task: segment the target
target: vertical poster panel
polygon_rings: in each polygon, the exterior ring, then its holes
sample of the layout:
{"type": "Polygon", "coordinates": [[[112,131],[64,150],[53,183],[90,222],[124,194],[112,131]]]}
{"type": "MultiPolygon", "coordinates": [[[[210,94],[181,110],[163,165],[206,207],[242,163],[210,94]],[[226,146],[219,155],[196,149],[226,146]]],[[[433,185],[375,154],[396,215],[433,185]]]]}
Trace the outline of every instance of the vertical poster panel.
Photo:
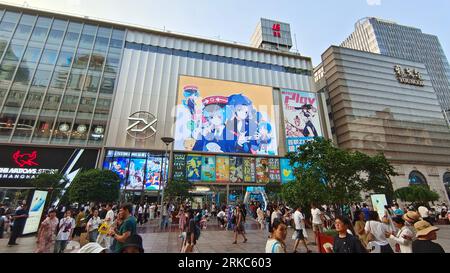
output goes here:
{"type": "Polygon", "coordinates": [[[196,152],[233,153],[245,154],[278,155],[278,145],[275,121],[275,107],[273,101],[273,91],[271,87],[186,76],[179,76],[178,98],[176,105],[176,117],[174,150],[196,152]]]}
{"type": "Polygon", "coordinates": [[[253,158],[247,157],[243,159],[244,173],[244,182],[256,182],[256,177],[255,162],[255,158],[253,158]]]}
{"type": "Polygon", "coordinates": [[[281,179],[283,184],[288,183],[295,180],[294,173],[292,166],[290,164],[290,160],[286,158],[284,158],[280,160],[280,167],[281,179]]]}
{"type": "Polygon", "coordinates": [[[228,182],[229,180],[229,157],[227,156],[216,156],[216,181],[219,182],[228,182]]]}
{"type": "Polygon", "coordinates": [[[270,179],[269,174],[269,163],[267,158],[256,158],[256,179],[257,183],[269,183],[270,179]]]}
{"type": "Polygon", "coordinates": [[[186,172],[187,180],[191,182],[200,182],[201,180],[201,174],[202,156],[200,155],[189,154],[187,157],[186,164],[186,172]]]}
{"type": "Polygon", "coordinates": [[[289,152],[294,152],[307,141],[314,139],[314,138],[323,136],[319,118],[318,105],[318,100],[316,94],[312,93],[285,89],[281,89],[284,115],[285,120],[284,120],[287,150],[289,152]]]}
{"type": "MultiPolygon", "coordinates": [[[[149,155],[147,159],[146,185],[145,186],[146,190],[151,191],[159,190],[160,184],[162,178],[163,158],[162,156],[154,155],[149,155]]],[[[183,174],[185,171],[185,166],[183,166],[183,174]]]]}
{"type": "Polygon", "coordinates": [[[279,163],[279,159],[277,158],[270,158],[269,161],[269,174],[270,182],[279,183],[281,182],[280,169],[279,163]]]}
{"type": "Polygon", "coordinates": [[[125,189],[126,180],[128,172],[129,158],[127,157],[116,157],[111,161],[109,165],[109,169],[118,175],[120,179],[120,183],[121,189],[125,189]]]}
{"type": "Polygon", "coordinates": [[[216,171],[215,160],[215,156],[203,156],[202,159],[202,169],[201,180],[207,182],[212,182],[216,181],[216,171]]]}
{"type": "Polygon", "coordinates": [[[146,160],[145,158],[131,158],[129,165],[129,172],[127,184],[125,187],[126,190],[142,190],[143,187],[145,170],[146,160]]]}
{"type": "Polygon", "coordinates": [[[33,233],[38,231],[38,229],[46,201],[48,193],[47,191],[42,191],[36,190],[33,195],[29,209],[29,216],[26,220],[26,221],[23,232],[24,235],[27,234],[33,233]]]}
{"type": "Polygon", "coordinates": [[[186,154],[174,154],[173,171],[173,180],[180,181],[185,181],[186,179],[186,154]]]}
{"type": "Polygon", "coordinates": [[[235,183],[242,183],[244,179],[243,170],[243,158],[241,157],[231,156],[230,159],[230,182],[235,183]]]}

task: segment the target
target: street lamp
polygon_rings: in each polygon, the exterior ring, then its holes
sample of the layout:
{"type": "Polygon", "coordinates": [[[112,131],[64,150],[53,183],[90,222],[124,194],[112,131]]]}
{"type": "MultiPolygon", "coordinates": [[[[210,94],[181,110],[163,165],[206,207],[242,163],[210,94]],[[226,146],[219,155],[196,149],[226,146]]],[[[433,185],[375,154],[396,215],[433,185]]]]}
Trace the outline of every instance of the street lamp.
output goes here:
{"type": "MultiPolygon", "coordinates": [[[[158,197],[159,199],[159,194],[161,190],[161,186],[164,179],[165,186],[166,185],[168,184],[167,165],[167,161],[168,148],[171,143],[174,142],[174,138],[170,137],[162,137],[161,139],[166,145],[165,158],[166,160],[164,160],[165,163],[163,167],[163,179],[162,178],[159,184],[158,197]]],[[[161,207],[160,213],[161,223],[159,224],[162,224],[162,216],[164,197],[164,187],[162,187],[161,199],[160,203],[161,207]]]]}

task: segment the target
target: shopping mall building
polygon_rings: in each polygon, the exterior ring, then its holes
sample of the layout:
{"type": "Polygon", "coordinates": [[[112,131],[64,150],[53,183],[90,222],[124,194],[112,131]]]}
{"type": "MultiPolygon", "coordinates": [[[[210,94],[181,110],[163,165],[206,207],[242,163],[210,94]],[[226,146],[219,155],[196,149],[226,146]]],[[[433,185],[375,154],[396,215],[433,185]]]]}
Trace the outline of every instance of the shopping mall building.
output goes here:
{"type": "Polygon", "coordinates": [[[150,195],[159,189],[161,177],[165,177],[166,147],[161,137],[175,138],[167,154],[174,167],[168,169],[169,177],[195,183],[197,192],[209,193],[219,201],[243,199],[249,185],[256,192],[261,185],[291,180],[293,176],[287,160],[282,158],[301,143],[316,136],[322,136],[321,98],[312,93],[313,87],[311,59],[289,51],[292,45],[289,25],[264,19],[258,24],[250,46],[184,35],[52,12],[0,5],[0,146],[0,187],[28,187],[28,181],[39,173],[57,171],[73,176],[81,169],[94,167],[111,169],[120,175],[123,189],[139,193],[144,187],[150,195]],[[308,121],[308,126],[300,126],[308,121]]]}
{"type": "MultiPolygon", "coordinates": [[[[189,181],[194,184],[199,204],[204,196],[221,203],[242,200],[260,192],[267,183],[283,183],[293,180],[293,172],[285,155],[306,141],[318,136],[333,138],[342,147],[366,150],[361,142],[354,145],[342,139],[353,135],[344,132],[336,137],[338,122],[348,122],[342,128],[355,128],[350,123],[354,118],[336,120],[339,113],[331,114],[330,101],[338,106],[347,104],[329,98],[342,91],[332,93],[332,86],[327,89],[317,87],[320,82],[314,82],[312,60],[290,50],[292,46],[289,24],[262,19],[251,38],[251,46],[139,27],[85,17],[19,7],[0,5],[0,190],[31,187],[29,181],[41,172],[60,172],[72,179],[82,169],[97,168],[110,169],[120,176],[122,190],[138,194],[144,191],[154,198],[166,176],[173,180],[189,181]],[[163,136],[173,138],[174,142],[168,146],[162,141],[163,136]]],[[[408,130],[420,133],[423,139],[437,144],[423,155],[420,167],[438,164],[431,174],[434,178],[428,180],[438,181],[450,165],[448,158],[448,134],[434,109],[428,108],[422,113],[427,120],[408,130]]],[[[422,64],[395,62],[400,64],[419,68],[425,77],[425,94],[419,102],[439,107],[422,64]]],[[[325,73],[318,69],[316,74],[329,75],[324,87],[339,74],[324,58],[325,73]]],[[[395,179],[395,187],[407,185],[407,177],[395,179]]],[[[433,182],[444,201],[448,199],[438,182],[433,182]]],[[[363,123],[366,129],[375,128],[368,117],[363,123]]],[[[403,167],[403,173],[411,171],[416,164],[403,167]]],[[[402,141],[400,136],[391,141],[385,141],[391,145],[402,141]]],[[[408,150],[415,146],[400,146],[399,150],[408,150]]],[[[378,115],[396,115],[377,111],[378,115]]],[[[396,100],[387,100],[391,103],[404,103],[396,100]]],[[[377,118],[382,123],[390,118],[377,118]]],[[[342,94],[336,98],[345,98],[349,95],[342,94]]],[[[379,137],[375,132],[366,136],[379,137]]],[[[344,83],[349,80],[343,79],[337,82],[344,83]]],[[[425,108],[418,104],[417,109],[425,108]]]]}

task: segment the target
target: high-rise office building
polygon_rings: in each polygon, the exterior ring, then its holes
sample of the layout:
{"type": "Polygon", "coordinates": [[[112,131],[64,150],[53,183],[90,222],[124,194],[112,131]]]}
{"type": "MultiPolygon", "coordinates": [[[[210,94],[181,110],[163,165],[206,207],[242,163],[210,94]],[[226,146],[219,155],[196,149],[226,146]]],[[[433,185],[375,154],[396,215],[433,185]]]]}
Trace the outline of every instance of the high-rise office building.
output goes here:
{"type": "Polygon", "coordinates": [[[450,66],[437,36],[423,33],[420,29],[408,26],[404,26],[397,23],[376,18],[371,17],[362,19],[355,24],[355,30],[340,46],[365,51],[408,60],[425,64],[427,70],[431,80],[432,85],[437,95],[440,105],[448,122],[450,115],[450,66]]]}

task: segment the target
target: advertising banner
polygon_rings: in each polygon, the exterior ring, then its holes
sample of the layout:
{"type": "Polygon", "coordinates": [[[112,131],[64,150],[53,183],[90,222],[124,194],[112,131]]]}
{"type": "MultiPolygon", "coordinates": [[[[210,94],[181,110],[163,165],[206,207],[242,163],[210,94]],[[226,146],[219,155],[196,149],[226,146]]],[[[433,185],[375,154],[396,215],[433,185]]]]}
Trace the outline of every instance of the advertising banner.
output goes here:
{"type": "Polygon", "coordinates": [[[257,183],[269,183],[270,179],[269,174],[269,163],[267,158],[256,158],[256,179],[257,183]]]}
{"type": "Polygon", "coordinates": [[[290,160],[286,158],[282,158],[284,159],[280,159],[280,166],[281,180],[283,184],[290,182],[295,180],[294,173],[292,166],[290,164],[290,160]]]}
{"type": "Polygon", "coordinates": [[[278,155],[277,138],[275,123],[272,88],[268,87],[232,82],[185,76],[180,76],[179,81],[176,116],[174,149],[182,151],[214,152],[219,153],[235,153],[265,155],[278,155]]]}
{"type": "Polygon", "coordinates": [[[202,156],[200,155],[194,155],[190,154],[187,156],[186,165],[186,172],[187,180],[191,182],[200,182],[201,180],[202,156]]]}
{"type": "Polygon", "coordinates": [[[255,158],[247,157],[243,159],[244,175],[244,182],[256,182],[256,175],[255,162],[255,158]]]}
{"type": "Polygon", "coordinates": [[[230,159],[230,182],[235,183],[242,183],[244,178],[243,171],[243,158],[241,157],[231,156],[230,159]]]}
{"type": "MultiPolygon", "coordinates": [[[[145,189],[151,191],[155,191],[160,189],[160,183],[162,179],[163,157],[156,155],[149,155],[147,159],[146,180],[145,189]]],[[[185,173],[185,167],[182,172],[185,173]]]]}
{"type": "Polygon", "coordinates": [[[315,93],[311,93],[285,89],[281,89],[282,96],[284,116],[286,143],[288,152],[294,152],[307,141],[314,139],[314,138],[323,136],[319,117],[318,106],[318,100],[315,93]]]}
{"type": "Polygon", "coordinates": [[[50,148],[46,147],[22,146],[0,146],[0,187],[32,187],[30,181],[42,173],[50,173],[75,174],[80,171],[95,168],[99,150],[91,149],[50,148]]]}
{"type": "Polygon", "coordinates": [[[229,180],[229,157],[227,156],[216,156],[216,181],[219,182],[228,182],[229,180]]]}
{"type": "Polygon", "coordinates": [[[184,154],[174,154],[173,171],[173,179],[177,181],[184,181],[186,178],[186,155],[184,154]]]}
{"type": "Polygon", "coordinates": [[[371,195],[371,198],[373,209],[378,212],[379,217],[381,220],[384,216],[385,212],[385,208],[384,207],[389,204],[387,204],[386,196],[383,194],[373,194],[375,195],[371,195]]]}
{"type": "Polygon", "coordinates": [[[117,174],[120,180],[120,188],[124,190],[126,183],[127,185],[128,169],[130,159],[127,155],[127,157],[123,157],[119,156],[119,157],[110,158],[106,158],[105,162],[104,160],[103,168],[106,169],[110,170],[117,174]]]}
{"type": "Polygon", "coordinates": [[[202,159],[202,179],[200,180],[207,182],[212,182],[216,181],[216,173],[215,160],[215,156],[203,156],[202,159]]]}
{"type": "Polygon", "coordinates": [[[131,158],[129,165],[129,173],[127,183],[124,188],[127,190],[135,190],[137,191],[142,190],[144,182],[145,168],[146,162],[146,158],[131,158]]]}
{"type": "Polygon", "coordinates": [[[24,235],[37,232],[40,224],[41,217],[43,212],[47,197],[48,193],[47,191],[42,191],[36,190],[33,195],[29,209],[29,217],[27,218],[23,232],[24,235]]]}
{"type": "Polygon", "coordinates": [[[269,161],[269,174],[270,182],[281,182],[280,169],[279,163],[279,159],[277,158],[270,158],[269,161]]]}

